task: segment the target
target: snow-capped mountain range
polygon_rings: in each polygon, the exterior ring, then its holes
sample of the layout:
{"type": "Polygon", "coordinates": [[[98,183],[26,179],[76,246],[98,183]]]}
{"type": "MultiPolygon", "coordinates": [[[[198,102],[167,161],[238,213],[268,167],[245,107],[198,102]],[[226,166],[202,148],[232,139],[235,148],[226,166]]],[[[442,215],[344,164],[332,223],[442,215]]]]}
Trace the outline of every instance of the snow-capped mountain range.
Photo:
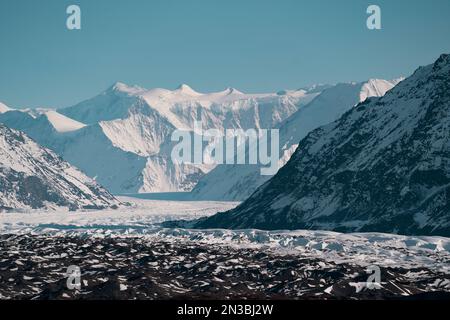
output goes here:
{"type": "Polygon", "coordinates": [[[94,209],[115,207],[121,203],[107,191],[100,186],[93,180],[74,167],[64,161],[52,151],[42,147],[24,134],[0,124],[0,210],[21,209],[28,209],[66,207],[71,210],[80,209],[94,209]]]}
{"type": "MultiPolygon", "coordinates": [[[[42,145],[51,149],[114,193],[190,191],[204,175],[208,173],[215,165],[174,164],[170,156],[174,143],[170,138],[175,129],[192,130],[195,121],[200,120],[204,129],[224,129],[279,128],[283,131],[281,124],[301,109],[305,109],[305,119],[296,124],[303,135],[320,125],[336,119],[343,111],[369,96],[382,94],[396,83],[380,80],[371,80],[365,83],[356,83],[332,85],[318,85],[306,88],[261,94],[245,94],[233,88],[213,93],[200,93],[185,85],[179,86],[176,90],[156,89],[147,90],[140,87],[117,83],[95,97],[71,107],[54,110],[41,108],[37,109],[14,110],[2,104],[0,111],[0,121],[12,128],[23,131],[42,145]],[[330,109],[322,112],[325,107],[330,109]]],[[[258,166],[242,166],[220,166],[203,180],[193,194],[199,198],[242,199],[249,195],[262,183],[267,180],[266,176],[255,175],[258,166]],[[223,173],[228,178],[223,180],[223,173]],[[246,185],[245,189],[238,185],[246,185]]],[[[300,140],[300,135],[289,141],[288,133],[283,138],[280,165],[285,164],[297,146],[291,141],[300,140]]]]}
{"type": "MultiPolygon", "coordinates": [[[[374,96],[382,96],[403,79],[389,81],[378,79],[372,79],[366,82],[358,83],[343,83],[332,86],[321,87],[318,95],[308,104],[302,107],[295,113],[276,127],[280,130],[280,156],[279,167],[283,166],[289,159],[298,146],[298,142],[311,131],[335,120],[358,103],[374,96]]],[[[261,185],[272,177],[270,176],[260,175],[260,165],[237,165],[223,164],[217,166],[209,173],[202,177],[192,192],[193,198],[199,200],[245,200],[261,185]]],[[[320,88],[314,87],[311,90],[320,88]]]]}
{"type": "Polygon", "coordinates": [[[221,92],[201,94],[184,84],[175,90],[157,89],[148,90],[135,86],[131,87],[121,83],[117,83],[98,96],[71,107],[54,110],[43,109],[27,110],[13,110],[3,106],[0,116],[0,121],[10,127],[23,131],[42,145],[48,147],[106,187],[113,193],[190,191],[199,179],[215,165],[174,164],[170,156],[174,143],[170,138],[175,129],[192,130],[195,121],[200,120],[204,129],[273,128],[315,98],[320,92],[315,87],[312,93],[305,90],[294,90],[284,94],[271,93],[267,94],[245,94],[231,87],[221,92]]]}
{"type": "Polygon", "coordinates": [[[450,55],[444,54],[433,64],[421,68],[382,97],[369,99],[348,111],[338,120],[314,130],[301,140],[297,149],[286,165],[269,181],[263,185],[247,200],[235,209],[225,213],[220,213],[199,223],[198,227],[281,229],[323,229],[341,231],[370,231],[409,234],[418,234],[450,236],[450,55]]]}

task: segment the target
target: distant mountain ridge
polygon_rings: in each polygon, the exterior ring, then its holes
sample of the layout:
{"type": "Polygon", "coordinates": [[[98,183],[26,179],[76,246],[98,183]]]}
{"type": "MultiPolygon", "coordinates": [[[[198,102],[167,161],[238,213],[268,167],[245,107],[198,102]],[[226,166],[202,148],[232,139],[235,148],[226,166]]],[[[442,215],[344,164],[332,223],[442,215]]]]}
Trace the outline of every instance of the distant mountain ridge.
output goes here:
{"type": "Polygon", "coordinates": [[[206,219],[196,224],[198,228],[321,229],[350,232],[385,232],[394,233],[450,236],[450,55],[444,54],[433,64],[420,68],[382,97],[369,99],[348,111],[337,121],[314,130],[301,140],[295,153],[284,167],[270,180],[263,185],[248,199],[235,209],[206,219]]]}

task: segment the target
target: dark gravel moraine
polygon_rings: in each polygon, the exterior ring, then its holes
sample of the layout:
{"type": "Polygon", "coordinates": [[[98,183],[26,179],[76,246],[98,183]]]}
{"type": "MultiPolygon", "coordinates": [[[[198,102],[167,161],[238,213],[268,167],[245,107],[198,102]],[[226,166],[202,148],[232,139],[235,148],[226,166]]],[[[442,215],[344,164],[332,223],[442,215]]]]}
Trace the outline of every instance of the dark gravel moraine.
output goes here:
{"type": "Polygon", "coordinates": [[[364,287],[357,293],[357,283],[365,283],[368,276],[364,267],[350,264],[336,264],[322,260],[252,249],[242,249],[188,242],[150,241],[144,237],[135,236],[103,237],[72,235],[0,235],[0,299],[191,299],[358,299],[437,298],[449,298],[450,285],[450,275],[423,268],[409,269],[395,268],[382,268],[381,273],[381,288],[370,290],[364,287]],[[67,289],[67,268],[72,265],[78,266],[81,270],[81,290],[67,289]]]}

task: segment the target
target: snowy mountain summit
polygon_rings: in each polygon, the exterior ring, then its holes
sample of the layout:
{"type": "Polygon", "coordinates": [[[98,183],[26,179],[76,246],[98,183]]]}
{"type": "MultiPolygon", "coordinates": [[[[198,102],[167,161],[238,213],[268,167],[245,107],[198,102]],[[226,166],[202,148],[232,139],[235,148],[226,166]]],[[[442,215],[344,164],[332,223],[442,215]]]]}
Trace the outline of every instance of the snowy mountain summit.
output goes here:
{"type": "Polygon", "coordinates": [[[0,211],[14,209],[26,209],[66,207],[72,210],[77,209],[105,208],[117,206],[121,203],[93,180],[89,178],[63,160],[51,151],[40,146],[24,134],[0,124],[0,211]]]}
{"type": "Polygon", "coordinates": [[[450,55],[444,54],[433,64],[420,68],[411,76],[397,85],[384,96],[379,98],[370,98],[348,111],[338,120],[313,131],[304,138],[287,164],[269,181],[262,186],[247,200],[235,209],[225,213],[221,213],[198,223],[198,227],[281,229],[325,229],[339,231],[363,231],[450,236],[450,55]]]}

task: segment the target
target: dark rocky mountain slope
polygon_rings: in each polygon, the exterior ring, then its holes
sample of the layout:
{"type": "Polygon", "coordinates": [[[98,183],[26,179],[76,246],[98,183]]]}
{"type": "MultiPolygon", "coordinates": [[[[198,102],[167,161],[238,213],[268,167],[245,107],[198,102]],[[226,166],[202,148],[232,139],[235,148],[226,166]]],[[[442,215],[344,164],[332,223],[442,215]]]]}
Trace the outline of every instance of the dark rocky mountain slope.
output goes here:
{"type": "Polygon", "coordinates": [[[253,195],[234,210],[219,214],[197,223],[195,227],[280,229],[323,229],[349,232],[360,231],[387,232],[391,233],[450,236],[450,55],[444,54],[433,64],[421,68],[382,97],[368,99],[343,115],[339,120],[313,131],[302,140],[289,162],[270,180],[258,189],[253,195]]]}
{"type": "Polygon", "coordinates": [[[39,145],[23,133],[9,128],[0,123],[0,211],[6,210],[67,207],[72,210],[79,209],[101,208],[114,207],[120,204],[118,200],[93,180],[49,150],[39,145]]]}

